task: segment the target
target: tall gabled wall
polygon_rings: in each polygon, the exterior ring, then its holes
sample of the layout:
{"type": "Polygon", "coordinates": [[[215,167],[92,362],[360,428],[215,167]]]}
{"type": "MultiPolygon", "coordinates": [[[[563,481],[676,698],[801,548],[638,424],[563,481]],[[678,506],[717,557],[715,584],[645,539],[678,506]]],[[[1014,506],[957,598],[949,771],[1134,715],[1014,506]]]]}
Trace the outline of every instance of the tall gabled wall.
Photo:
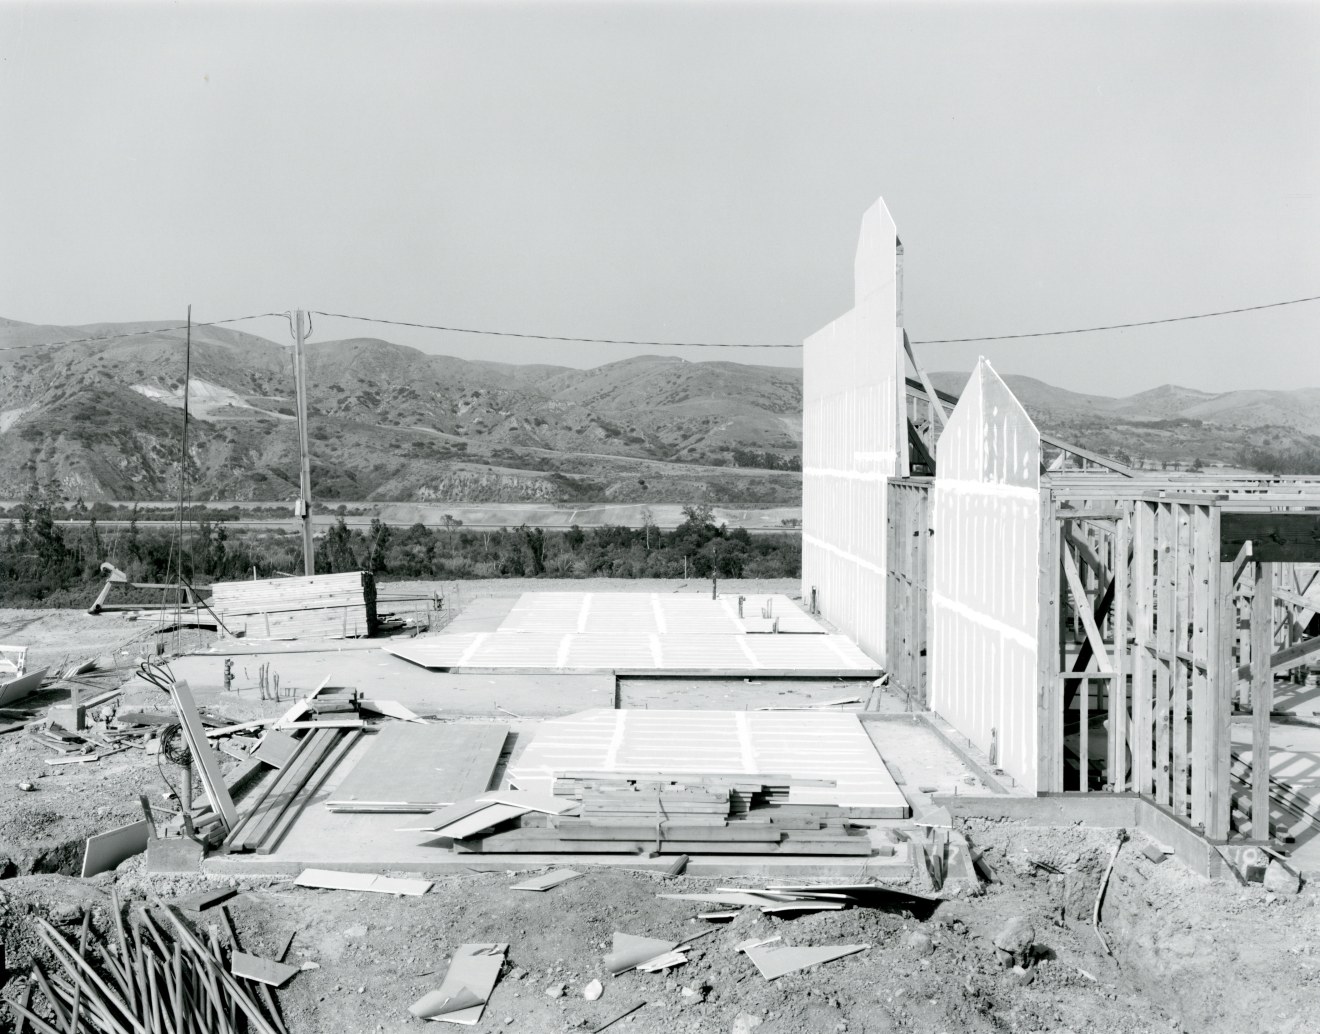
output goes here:
{"type": "Polygon", "coordinates": [[[1026,412],[986,360],[980,359],[938,443],[932,506],[933,533],[928,658],[929,706],[988,754],[1021,785],[1038,790],[1037,725],[1040,512],[1039,433],[1026,412]]]}
{"type": "Polygon", "coordinates": [[[804,349],[803,480],[803,538],[802,579],[804,599],[810,599],[813,588],[821,614],[876,659],[885,659],[885,616],[887,477],[905,476],[908,470],[903,354],[897,318],[897,229],[882,199],[864,214],[856,257],[854,308],[806,340],[804,349]]]}

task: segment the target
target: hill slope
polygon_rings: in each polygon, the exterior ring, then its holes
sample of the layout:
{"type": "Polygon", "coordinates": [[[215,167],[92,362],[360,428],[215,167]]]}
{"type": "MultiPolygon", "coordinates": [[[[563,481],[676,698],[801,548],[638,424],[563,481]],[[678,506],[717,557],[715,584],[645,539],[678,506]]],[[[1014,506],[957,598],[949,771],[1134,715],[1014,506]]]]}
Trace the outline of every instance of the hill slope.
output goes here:
{"type": "MultiPolygon", "coordinates": [[[[794,466],[800,450],[801,375],[796,370],[640,356],[587,371],[555,366],[516,366],[435,356],[375,338],[308,344],[309,401],[315,493],[318,499],[682,502],[697,500],[743,505],[793,503],[800,496],[794,466]],[[752,451],[757,467],[733,469],[735,451],[745,460],[752,451]]],[[[167,499],[177,492],[184,368],[183,332],[170,324],[39,326],[0,324],[0,497],[15,498],[34,475],[56,482],[70,499],[167,499]]],[[[192,493],[198,499],[288,499],[296,495],[297,453],[291,349],[229,328],[199,327],[193,329],[188,460],[192,493]]]]}
{"type": "MultiPolygon", "coordinates": [[[[797,369],[643,356],[584,370],[548,365],[520,366],[435,356],[373,337],[308,344],[314,493],[319,500],[680,503],[702,501],[738,506],[794,504],[800,500],[801,376],[797,369]]],[[[17,498],[35,475],[70,499],[169,499],[178,492],[185,333],[170,323],[39,326],[0,319],[0,498],[17,498]]],[[[1320,389],[1210,393],[1169,386],[1119,399],[1066,391],[1029,377],[1006,379],[1042,429],[1100,452],[1148,465],[1241,462],[1245,457],[1266,468],[1272,453],[1286,453],[1320,471],[1320,389]]],[[[190,492],[197,499],[288,500],[297,495],[297,452],[291,348],[225,326],[193,328],[188,453],[190,492]]],[[[966,375],[937,372],[936,385],[957,392],[966,375]]]]}

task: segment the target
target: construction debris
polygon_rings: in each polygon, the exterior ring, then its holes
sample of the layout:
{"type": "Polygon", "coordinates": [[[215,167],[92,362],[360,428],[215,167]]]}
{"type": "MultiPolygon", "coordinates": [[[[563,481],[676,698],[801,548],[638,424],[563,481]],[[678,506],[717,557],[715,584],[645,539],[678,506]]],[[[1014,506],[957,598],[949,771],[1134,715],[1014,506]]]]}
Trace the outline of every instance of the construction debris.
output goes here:
{"type": "Polygon", "coordinates": [[[866,944],[821,946],[809,947],[789,946],[771,947],[765,943],[749,945],[741,950],[749,957],[765,979],[773,980],[790,973],[868,950],[870,945],[866,944]]]}
{"type": "Polygon", "coordinates": [[[259,1000],[226,964],[223,949],[214,935],[208,948],[171,908],[138,908],[126,923],[117,895],[112,891],[112,916],[117,937],[102,939],[91,930],[90,913],[84,910],[81,934],[76,947],[45,919],[36,918],[36,931],[56,961],[58,970],[50,973],[34,958],[23,998],[7,1002],[19,1030],[28,1022],[36,1032],[56,1030],[44,1018],[53,1014],[62,1032],[144,1031],[235,1030],[240,1016],[254,1034],[288,1034],[272,999],[259,1000]],[[88,961],[98,957],[108,976],[88,961]],[[41,1005],[30,997],[34,988],[41,997],[41,1005]]]}
{"type": "Polygon", "coordinates": [[[572,869],[561,869],[552,871],[511,886],[510,890],[543,892],[584,875],[572,869]]]}
{"type": "Polygon", "coordinates": [[[409,1012],[418,1018],[470,1025],[478,1023],[503,967],[508,944],[463,944],[457,949],[440,988],[427,994],[409,1007],[409,1012]]]}
{"type": "Polygon", "coordinates": [[[364,891],[408,895],[423,895],[432,887],[432,881],[418,879],[392,878],[370,874],[309,868],[302,871],[295,881],[298,886],[313,888],[364,891]]]}

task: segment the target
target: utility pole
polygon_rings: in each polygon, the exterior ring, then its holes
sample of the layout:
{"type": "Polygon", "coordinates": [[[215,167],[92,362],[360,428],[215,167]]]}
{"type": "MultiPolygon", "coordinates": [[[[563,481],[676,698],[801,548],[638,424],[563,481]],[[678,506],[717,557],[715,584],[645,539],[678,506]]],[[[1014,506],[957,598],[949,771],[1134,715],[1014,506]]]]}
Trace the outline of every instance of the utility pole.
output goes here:
{"type": "Polygon", "coordinates": [[[295,507],[295,515],[301,519],[304,566],[305,575],[310,576],[314,574],[314,553],[313,530],[311,519],[311,484],[307,410],[307,378],[304,345],[304,312],[298,309],[295,314],[295,348],[294,367],[296,390],[297,420],[300,458],[300,495],[295,507]]]}

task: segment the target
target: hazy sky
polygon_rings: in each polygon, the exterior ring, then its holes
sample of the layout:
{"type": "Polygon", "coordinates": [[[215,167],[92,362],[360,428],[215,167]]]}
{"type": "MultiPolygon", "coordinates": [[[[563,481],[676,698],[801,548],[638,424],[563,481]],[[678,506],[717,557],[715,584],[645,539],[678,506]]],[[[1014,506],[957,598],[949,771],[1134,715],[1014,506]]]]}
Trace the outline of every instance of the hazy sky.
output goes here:
{"type": "MultiPolygon", "coordinates": [[[[75,4],[0,2],[0,316],[44,324],[179,318],[190,301],[199,320],[300,307],[431,323],[578,336],[794,344],[851,306],[853,251],[861,212],[884,196],[906,245],[906,324],[913,339],[1008,333],[1158,318],[1320,294],[1320,3],[757,3],[75,4]]],[[[1003,372],[1025,372],[1074,389],[1123,394],[1171,381],[1205,389],[1320,386],[1320,302],[1259,313],[1110,334],[921,349],[930,369],[966,368],[982,352],[1003,372]]],[[[590,365],[650,349],[565,345],[411,331],[320,319],[315,337],[378,336],[464,357],[590,365]]],[[[796,364],[797,351],[701,349],[661,354],[796,364]]],[[[283,341],[288,329],[270,320],[238,326],[283,341]]]]}

